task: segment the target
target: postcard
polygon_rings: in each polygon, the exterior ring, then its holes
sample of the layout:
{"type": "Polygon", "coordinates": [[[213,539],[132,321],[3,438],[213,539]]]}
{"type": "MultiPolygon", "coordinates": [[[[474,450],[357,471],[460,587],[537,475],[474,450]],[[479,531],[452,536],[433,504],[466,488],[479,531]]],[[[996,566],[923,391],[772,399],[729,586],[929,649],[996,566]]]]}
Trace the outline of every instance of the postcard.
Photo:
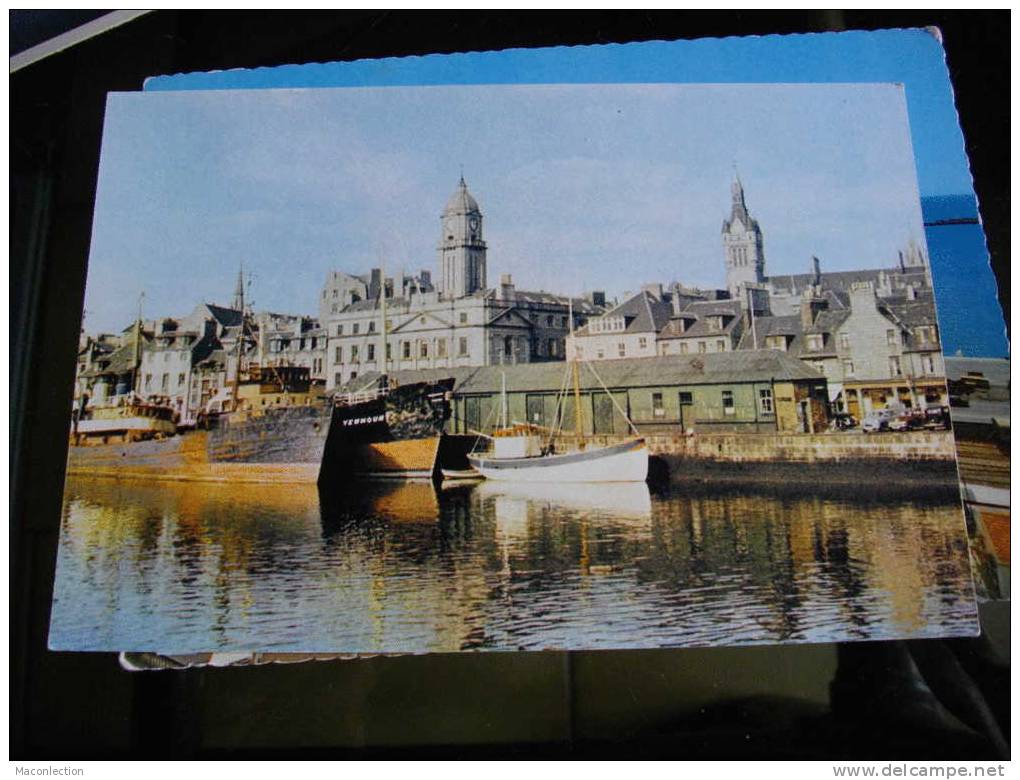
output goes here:
{"type": "Polygon", "coordinates": [[[1009,348],[1003,315],[980,220],[939,30],[931,28],[646,42],[617,45],[541,48],[340,62],[157,76],[146,81],[146,91],[361,86],[388,86],[570,82],[579,83],[836,83],[875,82],[904,85],[936,301],[941,311],[940,340],[946,355],[962,487],[966,498],[967,524],[979,598],[1009,599],[1009,348]]]}
{"type": "Polygon", "coordinates": [[[376,653],[670,647],[973,635],[977,618],[949,408],[950,394],[903,89],[895,84],[753,85],[567,84],[164,92],[109,96],[74,403],[69,422],[68,469],[50,635],[51,649],[186,653],[376,653]]]}

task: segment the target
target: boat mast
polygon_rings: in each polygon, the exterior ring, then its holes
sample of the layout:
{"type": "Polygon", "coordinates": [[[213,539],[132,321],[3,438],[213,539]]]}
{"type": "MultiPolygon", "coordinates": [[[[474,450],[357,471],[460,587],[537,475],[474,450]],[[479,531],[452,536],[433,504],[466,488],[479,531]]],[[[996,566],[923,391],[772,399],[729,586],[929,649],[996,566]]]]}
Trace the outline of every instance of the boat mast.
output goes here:
{"type": "Polygon", "coordinates": [[[145,296],[144,290],[139,294],[138,305],[138,315],[136,321],[134,351],[134,368],[132,380],[132,392],[136,393],[140,395],[141,381],[140,383],[141,353],[142,321],[142,303],[145,296]]]}
{"type": "Polygon", "coordinates": [[[239,385],[245,321],[244,302],[243,266],[239,274],[237,291],[235,297],[235,303],[240,312],[240,320],[237,339],[235,372],[232,390],[232,411],[236,411],[238,406],[239,385]]]}
{"type": "Polygon", "coordinates": [[[508,416],[505,372],[501,372],[501,425],[500,427],[504,429],[508,427],[508,416]]]}
{"type": "Polygon", "coordinates": [[[580,450],[585,448],[580,400],[580,389],[578,365],[576,354],[577,350],[573,342],[574,324],[572,306],[572,299],[568,299],[569,317],[569,330],[571,338],[571,346],[574,347],[574,353],[570,358],[574,390],[575,433],[577,438],[577,445],[580,450]]]}
{"type": "MultiPolygon", "coordinates": [[[[381,355],[377,364],[382,366],[381,374],[385,377],[388,370],[387,348],[388,340],[387,328],[386,279],[385,268],[384,264],[380,272],[382,277],[379,302],[381,325],[380,329],[381,335],[381,355]]],[[[396,291],[394,288],[394,296],[396,291]]]]}

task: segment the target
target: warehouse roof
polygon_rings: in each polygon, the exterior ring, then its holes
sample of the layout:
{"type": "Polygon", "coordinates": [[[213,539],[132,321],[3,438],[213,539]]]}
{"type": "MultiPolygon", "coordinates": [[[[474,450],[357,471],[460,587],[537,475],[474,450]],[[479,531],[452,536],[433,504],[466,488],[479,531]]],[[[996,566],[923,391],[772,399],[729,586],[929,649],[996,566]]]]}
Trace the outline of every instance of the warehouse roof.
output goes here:
{"type": "MultiPolygon", "coordinates": [[[[780,380],[820,380],[823,376],[803,362],[777,350],[749,350],[730,352],[611,360],[579,364],[579,379],[582,390],[600,389],[603,383],[610,388],[644,387],[666,385],[726,384],[780,380]]],[[[500,392],[505,374],[507,392],[556,392],[562,387],[569,364],[562,361],[514,365],[390,372],[389,376],[400,385],[451,377],[455,379],[454,392],[460,394],[488,394],[500,392]]],[[[341,391],[359,391],[373,386],[380,376],[376,371],[359,376],[342,387],[341,391]]]]}

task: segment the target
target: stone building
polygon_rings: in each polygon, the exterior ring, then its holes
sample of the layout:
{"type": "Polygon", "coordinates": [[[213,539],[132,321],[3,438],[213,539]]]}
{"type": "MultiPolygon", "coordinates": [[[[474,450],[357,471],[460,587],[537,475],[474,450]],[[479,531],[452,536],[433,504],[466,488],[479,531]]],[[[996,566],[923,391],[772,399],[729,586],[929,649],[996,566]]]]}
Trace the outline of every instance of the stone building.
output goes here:
{"type": "MultiPolygon", "coordinates": [[[[152,338],[142,352],[137,388],[138,393],[149,400],[167,403],[179,413],[182,425],[193,422],[204,403],[220,389],[234,380],[238,364],[238,340],[241,336],[243,317],[240,309],[202,303],[188,315],[180,318],[162,318],[154,323],[152,338]]],[[[241,346],[241,362],[245,361],[255,345],[249,333],[241,346]]]]}
{"type": "Polygon", "coordinates": [[[374,269],[364,278],[338,272],[329,276],[319,301],[329,305],[329,312],[322,321],[327,340],[325,375],[328,390],[335,388],[369,371],[390,371],[524,363],[564,359],[571,309],[575,328],[600,311],[600,297],[570,299],[549,293],[518,290],[509,275],[503,275],[498,286],[487,288],[487,251],[480,208],[462,178],[441,215],[441,233],[438,247],[439,279],[434,288],[431,275],[423,270],[415,277],[385,277],[381,269],[374,269]],[[332,300],[345,304],[332,312],[332,300]]]}
{"type": "Polygon", "coordinates": [[[256,352],[252,359],[252,367],[299,367],[308,368],[311,382],[324,383],[326,375],[326,333],[317,320],[309,317],[268,312],[261,312],[253,315],[251,319],[257,346],[256,352]]]}
{"type": "Polygon", "coordinates": [[[707,354],[737,350],[777,350],[795,356],[825,376],[833,407],[858,416],[893,404],[913,408],[948,404],[944,368],[929,267],[924,251],[911,239],[894,266],[853,271],[824,272],[817,256],[807,274],[766,275],[762,229],[748,212],[742,182],[733,181],[731,215],[723,224],[722,239],[727,290],[691,290],[674,283],[667,291],[652,285],[574,333],[573,352],[587,360],[612,360],[640,355],[707,354]]]}

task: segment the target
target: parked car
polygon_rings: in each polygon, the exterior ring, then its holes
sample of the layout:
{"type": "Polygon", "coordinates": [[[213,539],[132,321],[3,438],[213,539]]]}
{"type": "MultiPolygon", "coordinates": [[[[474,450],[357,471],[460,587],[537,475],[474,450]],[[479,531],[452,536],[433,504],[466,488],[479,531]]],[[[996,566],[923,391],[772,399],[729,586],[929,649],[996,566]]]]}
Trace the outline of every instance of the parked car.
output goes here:
{"type": "Polygon", "coordinates": [[[851,414],[843,412],[837,412],[832,415],[831,425],[834,430],[848,430],[857,427],[858,421],[851,414]]]}
{"type": "Polygon", "coordinates": [[[890,429],[890,422],[896,414],[894,410],[886,408],[886,409],[873,410],[865,415],[861,423],[861,428],[864,433],[871,433],[885,431],[890,429]]]}
{"type": "Polygon", "coordinates": [[[951,428],[951,424],[950,409],[945,406],[932,406],[924,409],[924,427],[937,430],[942,430],[951,428]]]}

